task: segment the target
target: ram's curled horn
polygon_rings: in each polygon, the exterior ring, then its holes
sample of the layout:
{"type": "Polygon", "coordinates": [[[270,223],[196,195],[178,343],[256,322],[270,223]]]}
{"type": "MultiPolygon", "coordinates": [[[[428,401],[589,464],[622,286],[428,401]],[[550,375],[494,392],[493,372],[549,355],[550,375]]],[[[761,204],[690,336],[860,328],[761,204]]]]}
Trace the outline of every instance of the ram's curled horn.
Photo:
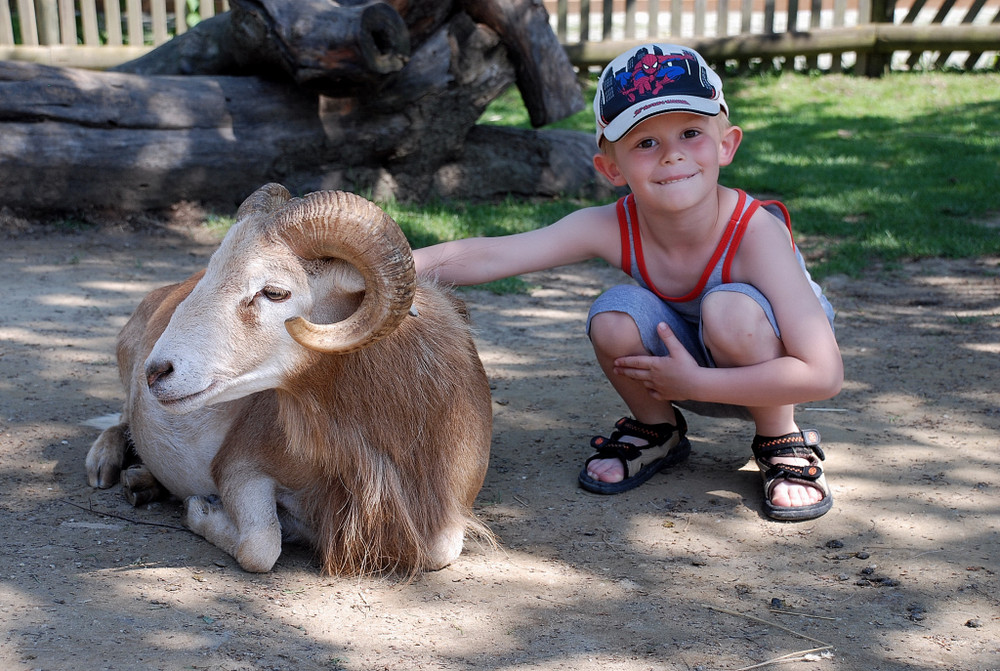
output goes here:
{"type": "Polygon", "coordinates": [[[310,349],[331,353],[345,353],[359,349],[393,331],[409,312],[415,291],[415,273],[410,246],[396,223],[376,205],[358,195],[337,191],[321,191],[290,201],[275,214],[275,230],[296,254],[305,259],[341,258],[356,267],[365,281],[365,295],[358,309],[344,320],[331,324],[315,324],[300,316],[286,321],[286,329],[297,342],[310,349]]]}

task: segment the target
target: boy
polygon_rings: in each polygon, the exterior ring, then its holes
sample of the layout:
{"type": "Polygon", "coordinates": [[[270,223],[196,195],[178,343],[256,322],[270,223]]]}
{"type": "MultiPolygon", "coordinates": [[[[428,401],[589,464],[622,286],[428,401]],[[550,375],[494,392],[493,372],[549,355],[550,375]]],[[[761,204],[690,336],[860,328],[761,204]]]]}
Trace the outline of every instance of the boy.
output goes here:
{"type": "Polygon", "coordinates": [[[417,271],[449,284],[470,285],[599,257],[630,275],[638,285],[615,286],[595,300],[586,325],[599,364],[633,415],[619,420],[610,436],[592,439],[595,450],[578,477],[582,488],[607,495],[633,489],[660,470],[687,458],[690,448],[679,406],[703,415],[751,418],[757,429],[751,447],[764,481],[764,511],[774,519],[802,520],[820,517],[832,507],[832,497],[819,464],[824,457],[816,430],[801,431],[794,420],[794,404],[829,398],[838,393],[843,379],[842,361],[832,328],[833,312],[818,286],[813,283],[792,240],[782,206],[777,217],[741,191],[718,184],[720,168],[730,164],[740,144],[743,130],[731,124],[719,77],[697,52],[676,45],[652,44],[632,49],[613,60],[602,73],[594,103],[599,151],[594,158],[595,168],[615,186],[628,186],[631,194],[612,204],[579,210],[543,229],[497,238],[469,238],[414,251],[417,271]]]}

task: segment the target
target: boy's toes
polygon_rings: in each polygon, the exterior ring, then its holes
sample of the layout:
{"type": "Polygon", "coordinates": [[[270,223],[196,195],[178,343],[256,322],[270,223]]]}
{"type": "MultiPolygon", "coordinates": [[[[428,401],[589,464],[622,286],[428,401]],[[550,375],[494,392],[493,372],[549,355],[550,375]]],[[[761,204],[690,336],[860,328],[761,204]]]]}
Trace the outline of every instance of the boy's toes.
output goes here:
{"type": "Polygon", "coordinates": [[[587,472],[590,477],[598,481],[612,483],[619,482],[624,479],[624,468],[620,460],[616,459],[597,459],[587,464],[587,472]]]}
{"type": "Polygon", "coordinates": [[[823,498],[823,494],[819,489],[810,486],[786,481],[775,483],[771,493],[771,500],[774,505],[785,507],[798,507],[810,505],[817,503],[823,498]]]}

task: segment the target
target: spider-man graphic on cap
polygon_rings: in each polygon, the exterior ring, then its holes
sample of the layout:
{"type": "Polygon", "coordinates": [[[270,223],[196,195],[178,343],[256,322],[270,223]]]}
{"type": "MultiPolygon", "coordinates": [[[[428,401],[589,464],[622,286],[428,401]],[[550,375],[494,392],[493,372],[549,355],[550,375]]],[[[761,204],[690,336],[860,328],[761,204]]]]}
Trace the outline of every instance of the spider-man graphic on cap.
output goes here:
{"type": "Polygon", "coordinates": [[[696,52],[676,45],[649,44],[621,54],[606,67],[599,83],[599,91],[594,100],[594,108],[598,129],[598,138],[605,138],[614,142],[643,118],[655,114],[682,111],[714,116],[727,109],[722,97],[721,82],[718,76],[696,52]],[[620,116],[628,110],[627,118],[620,116]]]}
{"type": "Polygon", "coordinates": [[[687,73],[685,68],[671,63],[678,60],[694,60],[693,55],[687,53],[679,54],[660,55],[648,53],[637,60],[630,74],[621,73],[626,76],[619,80],[621,84],[625,84],[627,79],[631,79],[632,86],[626,90],[623,86],[622,93],[626,95],[630,102],[634,102],[637,96],[658,95],[664,85],[672,83],[687,73]]]}

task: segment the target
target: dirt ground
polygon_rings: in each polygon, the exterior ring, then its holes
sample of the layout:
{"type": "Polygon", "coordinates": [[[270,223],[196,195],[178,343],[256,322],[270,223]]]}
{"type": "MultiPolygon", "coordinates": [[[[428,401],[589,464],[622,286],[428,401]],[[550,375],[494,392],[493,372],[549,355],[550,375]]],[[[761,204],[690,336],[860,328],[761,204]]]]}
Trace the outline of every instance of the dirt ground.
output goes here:
{"type": "Polygon", "coordinates": [[[817,522],[779,524],[761,516],[760,478],[749,461],[750,425],[689,416],[694,451],[689,461],[627,494],[600,498],[576,487],[590,435],[605,431],[625,411],[595,364],[581,325],[590,302],[618,273],[592,263],[532,275],[528,295],[497,296],[481,291],[464,292],[478,329],[478,345],[494,388],[495,432],[490,470],[476,509],[501,540],[499,550],[472,544],[452,566],[407,584],[390,578],[349,579],[320,576],[308,551],[289,547],[269,575],[246,574],[222,551],[183,529],[176,501],[131,509],[117,489],[94,491],[85,482],[83,459],[103,417],[119,411],[121,396],[113,355],[115,335],[145,292],[202,268],[216,242],[204,232],[177,225],[138,231],[24,231],[0,241],[0,599],[0,666],[4,671],[82,669],[350,670],[569,669],[574,671],[784,668],[863,671],[1000,669],[1000,390],[1000,259],[924,262],[858,279],[833,278],[825,284],[838,312],[838,334],[846,364],[846,388],[836,399],[800,408],[799,422],[822,432],[836,508],[817,522]]]}

